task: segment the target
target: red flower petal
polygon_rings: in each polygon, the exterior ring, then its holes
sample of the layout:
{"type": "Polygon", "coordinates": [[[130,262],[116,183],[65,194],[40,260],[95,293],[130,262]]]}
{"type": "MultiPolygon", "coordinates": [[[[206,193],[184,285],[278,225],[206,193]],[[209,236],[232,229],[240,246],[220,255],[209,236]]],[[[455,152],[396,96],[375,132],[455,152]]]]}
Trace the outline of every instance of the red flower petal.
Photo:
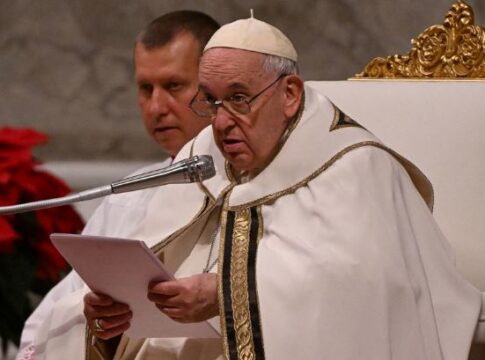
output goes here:
{"type": "Polygon", "coordinates": [[[0,146],[0,172],[11,171],[17,168],[32,168],[35,164],[32,158],[31,150],[23,148],[16,149],[13,151],[10,149],[2,149],[0,146]]]}
{"type": "Polygon", "coordinates": [[[0,149],[6,146],[27,147],[32,147],[41,143],[46,142],[48,138],[47,135],[32,129],[28,128],[22,128],[0,127],[0,149]]]}
{"type": "MultiPolygon", "coordinates": [[[[43,239],[48,239],[50,234],[55,232],[70,233],[79,233],[83,227],[83,222],[79,215],[75,212],[73,208],[68,206],[46,209],[35,212],[39,228],[38,233],[39,237],[43,239]]],[[[65,271],[67,266],[64,260],[49,240],[46,241],[38,239],[33,245],[37,249],[39,261],[36,276],[42,279],[48,279],[57,282],[60,272],[65,271]]]]}
{"type": "Polygon", "coordinates": [[[15,186],[3,185],[0,181],[0,206],[5,206],[17,204],[19,202],[21,194],[19,187],[15,186]]]}
{"type": "Polygon", "coordinates": [[[22,189],[25,199],[22,201],[33,201],[64,196],[70,192],[69,188],[63,181],[44,171],[36,170],[26,171],[17,173],[14,180],[19,188],[22,189]]]}
{"type": "Polygon", "coordinates": [[[0,254],[8,254],[13,252],[13,245],[14,241],[18,239],[19,237],[18,233],[16,232],[10,224],[5,218],[6,217],[2,216],[0,218],[0,254]]]}
{"type": "Polygon", "coordinates": [[[46,280],[50,280],[56,282],[59,280],[61,272],[67,270],[68,267],[66,262],[51,243],[49,239],[48,241],[39,241],[35,243],[35,247],[38,253],[38,262],[36,272],[36,276],[41,279],[46,280]]]}
{"type": "MultiPolygon", "coordinates": [[[[47,140],[47,136],[32,129],[15,129],[3,126],[0,130],[0,206],[22,203],[63,196],[70,192],[68,186],[61,180],[44,171],[35,168],[36,162],[32,157],[31,148],[36,145],[47,140]]],[[[67,269],[67,265],[50,241],[49,235],[54,232],[65,232],[76,233],[82,231],[83,221],[73,208],[64,206],[57,208],[42,210],[27,216],[16,215],[0,217],[0,253],[12,252],[16,241],[21,241],[37,254],[36,258],[37,262],[36,276],[42,279],[54,281],[59,280],[60,272],[67,269]]]]}

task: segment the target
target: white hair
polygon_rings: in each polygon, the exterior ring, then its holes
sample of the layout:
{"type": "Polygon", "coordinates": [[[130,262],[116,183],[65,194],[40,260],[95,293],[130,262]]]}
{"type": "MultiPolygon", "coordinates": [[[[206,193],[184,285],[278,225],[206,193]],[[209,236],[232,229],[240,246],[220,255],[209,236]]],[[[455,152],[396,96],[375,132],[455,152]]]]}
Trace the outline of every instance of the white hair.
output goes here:
{"type": "Polygon", "coordinates": [[[262,66],[264,71],[269,72],[273,72],[278,75],[287,74],[298,74],[298,68],[296,62],[293,61],[287,58],[282,57],[273,55],[265,55],[262,66]]]}

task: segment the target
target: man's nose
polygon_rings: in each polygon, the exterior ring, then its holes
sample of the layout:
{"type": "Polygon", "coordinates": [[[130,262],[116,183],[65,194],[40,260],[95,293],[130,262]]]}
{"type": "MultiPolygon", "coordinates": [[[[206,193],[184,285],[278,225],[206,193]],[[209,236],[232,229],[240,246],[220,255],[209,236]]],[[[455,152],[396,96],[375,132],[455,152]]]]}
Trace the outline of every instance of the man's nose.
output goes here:
{"type": "Polygon", "coordinates": [[[152,95],[150,99],[150,111],[153,116],[166,115],[169,111],[169,105],[170,97],[168,93],[164,89],[156,86],[153,90],[152,95]]]}
{"type": "Polygon", "coordinates": [[[216,110],[216,112],[212,120],[212,125],[216,130],[223,131],[235,125],[235,123],[234,116],[223,106],[219,106],[216,110]]]}

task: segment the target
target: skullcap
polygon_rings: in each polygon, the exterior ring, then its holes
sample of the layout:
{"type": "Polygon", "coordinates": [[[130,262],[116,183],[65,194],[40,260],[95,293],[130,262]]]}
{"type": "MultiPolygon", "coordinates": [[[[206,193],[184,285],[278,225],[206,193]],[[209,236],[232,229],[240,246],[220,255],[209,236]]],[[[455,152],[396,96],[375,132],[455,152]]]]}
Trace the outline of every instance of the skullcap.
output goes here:
{"type": "Polygon", "coordinates": [[[292,60],[297,62],[297,53],[291,41],[277,28],[265,22],[259,20],[251,16],[250,18],[238,20],[223,26],[218,30],[214,34],[205,47],[204,52],[214,48],[230,48],[246,50],[264,54],[274,55],[292,60]]]}

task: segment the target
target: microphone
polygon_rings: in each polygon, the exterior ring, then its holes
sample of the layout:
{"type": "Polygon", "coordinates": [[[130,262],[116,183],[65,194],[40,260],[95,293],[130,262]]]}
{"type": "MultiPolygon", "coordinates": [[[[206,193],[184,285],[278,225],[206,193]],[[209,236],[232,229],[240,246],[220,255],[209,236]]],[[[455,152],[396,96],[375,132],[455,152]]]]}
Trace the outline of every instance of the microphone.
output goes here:
{"type": "Polygon", "coordinates": [[[113,182],[113,183],[58,198],[38,201],[17,205],[0,207],[0,215],[8,215],[42,209],[71,204],[77,202],[89,200],[109,195],[139,190],[162,185],[198,182],[211,178],[215,175],[215,170],[212,157],[208,155],[201,155],[182,160],[165,168],[144,173],[113,182]]]}

